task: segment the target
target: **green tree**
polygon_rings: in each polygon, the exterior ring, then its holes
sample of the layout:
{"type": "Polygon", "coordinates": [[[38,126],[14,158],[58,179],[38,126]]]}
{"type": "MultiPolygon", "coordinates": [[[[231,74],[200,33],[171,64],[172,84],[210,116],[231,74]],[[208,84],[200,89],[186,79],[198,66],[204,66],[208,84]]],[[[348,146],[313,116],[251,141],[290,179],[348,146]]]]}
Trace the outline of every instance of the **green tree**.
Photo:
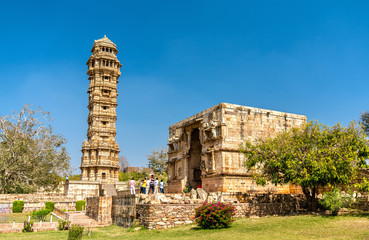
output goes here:
{"type": "Polygon", "coordinates": [[[155,173],[160,174],[164,174],[162,173],[167,172],[168,159],[167,148],[162,148],[160,149],[155,149],[151,152],[152,153],[147,155],[148,161],[148,167],[152,169],[155,173]]]}
{"type": "Polygon", "coordinates": [[[369,113],[365,111],[362,115],[361,113],[360,119],[360,123],[362,126],[366,134],[369,135],[369,113]]]}
{"type": "Polygon", "coordinates": [[[288,183],[299,184],[302,188],[303,192],[313,208],[316,197],[317,188],[326,186],[349,185],[356,177],[358,172],[357,170],[366,166],[365,160],[369,154],[369,148],[362,128],[354,123],[350,123],[348,127],[343,127],[338,124],[332,127],[330,127],[311,121],[300,128],[295,128],[279,134],[274,138],[262,139],[257,140],[253,143],[247,141],[241,150],[245,155],[245,165],[249,170],[255,169],[257,173],[256,177],[259,184],[265,184],[268,180],[275,184],[284,184],[288,183]]]}
{"type": "Polygon", "coordinates": [[[0,116],[0,193],[28,193],[33,192],[42,187],[46,190],[55,188],[58,183],[59,176],[67,175],[70,171],[70,158],[64,146],[66,140],[60,135],[54,134],[49,123],[51,121],[50,114],[39,109],[33,111],[29,105],[25,105],[21,111],[12,113],[14,115],[4,116],[0,116]]]}

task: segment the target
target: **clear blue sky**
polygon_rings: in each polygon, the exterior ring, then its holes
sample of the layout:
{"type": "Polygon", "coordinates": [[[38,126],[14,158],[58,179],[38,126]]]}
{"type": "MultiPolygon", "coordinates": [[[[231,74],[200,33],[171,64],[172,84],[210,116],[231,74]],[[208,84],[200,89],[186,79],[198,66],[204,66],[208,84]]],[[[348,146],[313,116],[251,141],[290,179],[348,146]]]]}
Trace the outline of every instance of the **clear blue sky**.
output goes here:
{"type": "Polygon", "coordinates": [[[338,122],[345,124],[352,120],[357,120],[362,112],[369,109],[369,24],[369,1],[187,1],[90,1],[5,1],[1,2],[0,27],[0,115],[10,114],[12,110],[19,110],[25,104],[32,104],[52,113],[55,132],[60,133],[68,140],[67,148],[72,158],[72,166],[79,168],[82,142],[86,138],[88,109],[86,64],[94,40],[101,38],[106,34],[119,48],[118,58],[123,65],[119,85],[117,133],[116,138],[121,149],[121,154],[126,156],[131,166],[142,166],[147,164],[146,156],[152,149],[166,146],[170,125],[221,102],[225,102],[307,115],[308,119],[316,119],[330,126],[338,122]]]}

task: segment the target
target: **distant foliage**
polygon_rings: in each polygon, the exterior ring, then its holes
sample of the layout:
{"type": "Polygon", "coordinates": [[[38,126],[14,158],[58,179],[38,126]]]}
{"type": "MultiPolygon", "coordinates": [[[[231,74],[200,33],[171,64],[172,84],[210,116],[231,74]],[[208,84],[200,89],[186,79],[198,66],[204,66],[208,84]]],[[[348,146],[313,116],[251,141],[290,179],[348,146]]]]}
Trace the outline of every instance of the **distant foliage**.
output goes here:
{"type": "Polygon", "coordinates": [[[33,221],[29,221],[25,220],[24,222],[24,226],[22,230],[23,233],[28,232],[33,232],[33,225],[34,225],[33,221]]]}
{"type": "Polygon", "coordinates": [[[13,201],[13,213],[22,213],[24,206],[24,201],[13,201]]]}
{"type": "Polygon", "coordinates": [[[45,221],[46,217],[50,212],[50,210],[48,209],[42,209],[40,210],[31,212],[31,217],[40,221],[45,221]]]}
{"type": "Polygon", "coordinates": [[[133,177],[137,182],[137,180],[142,179],[148,177],[148,174],[145,172],[133,172],[127,173],[119,172],[119,181],[128,181],[132,179],[133,177]]]}
{"type": "Polygon", "coordinates": [[[68,230],[70,222],[65,220],[59,220],[58,223],[58,229],[61,230],[68,230]]]}
{"type": "Polygon", "coordinates": [[[76,202],[76,211],[81,211],[86,210],[86,202],[84,200],[80,200],[76,202]]]}
{"type": "Polygon", "coordinates": [[[48,202],[46,202],[45,205],[45,209],[51,210],[49,211],[51,212],[55,211],[54,210],[55,203],[50,201],[48,202]]]}
{"type": "Polygon", "coordinates": [[[369,134],[369,113],[365,111],[360,117],[360,124],[362,125],[363,129],[368,136],[369,134]]]}
{"type": "Polygon", "coordinates": [[[81,178],[80,174],[74,174],[76,175],[72,175],[68,177],[68,180],[81,180],[81,178]]]}
{"type": "Polygon", "coordinates": [[[228,227],[234,220],[233,218],[235,214],[235,207],[231,204],[221,203],[223,202],[212,203],[204,202],[201,206],[195,209],[195,220],[199,227],[206,229],[216,229],[228,227]]]}
{"type": "Polygon", "coordinates": [[[341,192],[339,189],[335,188],[332,191],[324,193],[322,199],[319,200],[320,204],[327,209],[331,211],[331,215],[336,216],[341,208],[344,208],[349,207],[353,204],[354,200],[353,193],[349,193],[341,192]]]}
{"type": "Polygon", "coordinates": [[[166,148],[162,148],[160,149],[155,149],[151,152],[152,153],[147,155],[148,161],[148,167],[152,169],[156,174],[162,174],[167,171],[168,153],[167,155],[168,149],[166,148]]]}
{"type": "Polygon", "coordinates": [[[79,225],[73,224],[69,229],[68,236],[68,240],[78,240],[82,239],[83,233],[84,228],[83,227],[79,225]]]}
{"type": "Polygon", "coordinates": [[[123,172],[125,168],[129,167],[129,163],[126,157],[122,155],[122,156],[119,157],[119,161],[120,171],[123,172]]]}

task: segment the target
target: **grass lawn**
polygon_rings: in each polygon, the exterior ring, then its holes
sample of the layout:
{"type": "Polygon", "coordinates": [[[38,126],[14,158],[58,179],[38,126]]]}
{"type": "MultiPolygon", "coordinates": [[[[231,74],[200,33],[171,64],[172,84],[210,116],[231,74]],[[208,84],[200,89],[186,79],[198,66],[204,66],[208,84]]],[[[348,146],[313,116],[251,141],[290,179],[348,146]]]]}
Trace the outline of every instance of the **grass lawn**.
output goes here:
{"type": "MultiPolygon", "coordinates": [[[[30,216],[30,213],[12,213],[8,214],[0,214],[0,224],[7,223],[12,223],[14,219],[16,223],[22,223],[25,221],[23,220],[28,220],[28,216],[30,216]]],[[[51,214],[48,214],[46,218],[46,222],[50,222],[51,214]]],[[[54,215],[53,218],[53,222],[57,222],[58,220],[54,215]]],[[[32,219],[31,217],[31,220],[35,221],[39,221],[36,219],[32,219]]]]}
{"type": "MultiPolygon", "coordinates": [[[[195,240],[202,239],[211,240],[215,239],[230,240],[253,239],[274,239],[272,240],[284,239],[369,239],[369,214],[364,215],[346,216],[331,217],[306,215],[302,216],[272,217],[253,219],[237,219],[230,228],[217,230],[203,230],[199,229],[193,224],[169,229],[159,230],[144,230],[135,231],[132,229],[125,229],[115,226],[106,227],[93,230],[91,237],[83,237],[83,239],[134,239],[147,240],[157,239],[161,240],[170,239],[180,239],[195,240]]],[[[67,239],[67,232],[50,231],[48,232],[24,233],[16,233],[0,234],[0,239],[4,240],[11,239],[35,239],[40,240],[45,239],[50,240],[63,239],[67,239]]]]}

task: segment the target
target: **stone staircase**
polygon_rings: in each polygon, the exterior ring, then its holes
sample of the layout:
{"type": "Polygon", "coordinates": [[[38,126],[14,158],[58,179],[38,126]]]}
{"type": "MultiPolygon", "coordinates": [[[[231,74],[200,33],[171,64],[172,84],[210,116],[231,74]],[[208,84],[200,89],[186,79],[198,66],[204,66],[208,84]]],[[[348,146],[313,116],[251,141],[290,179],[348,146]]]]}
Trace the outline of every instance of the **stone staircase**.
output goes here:
{"type": "Polygon", "coordinates": [[[102,184],[101,189],[100,195],[103,196],[116,196],[117,194],[117,192],[114,184],[102,184]]]}
{"type": "Polygon", "coordinates": [[[75,212],[71,213],[68,213],[69,217],[69,220],[71,224],[78,224],[84,227],[100,227],[103,225],[99,225],[97,221],[89,217],[84,213],[86,212],[75,212]]]}

